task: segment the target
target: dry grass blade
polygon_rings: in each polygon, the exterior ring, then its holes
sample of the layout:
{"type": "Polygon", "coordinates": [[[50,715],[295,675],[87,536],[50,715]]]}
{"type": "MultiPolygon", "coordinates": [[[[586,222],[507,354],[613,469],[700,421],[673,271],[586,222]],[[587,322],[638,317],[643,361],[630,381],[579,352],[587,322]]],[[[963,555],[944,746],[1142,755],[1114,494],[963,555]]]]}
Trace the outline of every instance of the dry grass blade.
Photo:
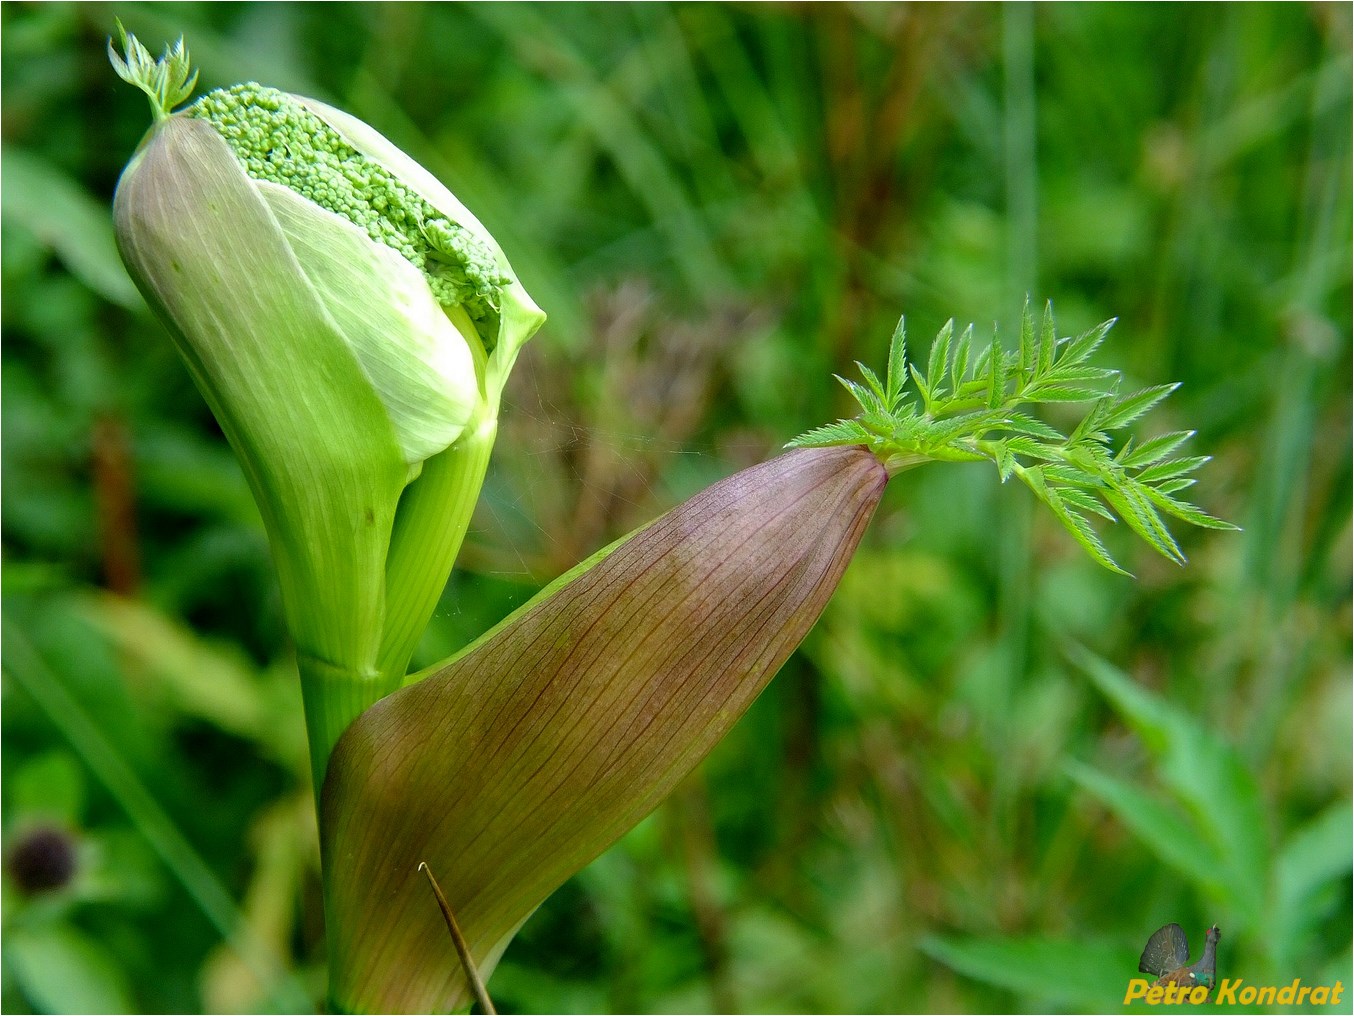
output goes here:
{"type": "Polygon", "coordinates": [[[475,998],[476,1003],[486,1016],[497,1016],[497,1011],[477,970],[462,932],[440,886],[427,863],[420,861],[419,868],[426,876],[443,916],[465,974],[475,998]]]}

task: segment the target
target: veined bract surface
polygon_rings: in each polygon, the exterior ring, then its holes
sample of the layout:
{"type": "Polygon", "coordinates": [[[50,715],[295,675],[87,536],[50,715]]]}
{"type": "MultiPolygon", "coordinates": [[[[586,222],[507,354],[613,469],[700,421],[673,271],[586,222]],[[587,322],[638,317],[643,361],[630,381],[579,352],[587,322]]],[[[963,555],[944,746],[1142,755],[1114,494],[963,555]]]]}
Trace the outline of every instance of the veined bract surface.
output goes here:
{"type": "Polygon", "coordinates": [[[721,481],[568,574],[452,660],[364,712],[337,745],[323,795],[321,831],[325,861],[332,1001],[350,1012],[440,1012],[470,1004],[469,986],[418,864],[426,861],[440,881],[481,973],[487,977],[518,927],[549,894],[652,810],[731,728],[811,628],[834,591],[888,482],[883,465],[863,447],[795,450],[721,481]]]}

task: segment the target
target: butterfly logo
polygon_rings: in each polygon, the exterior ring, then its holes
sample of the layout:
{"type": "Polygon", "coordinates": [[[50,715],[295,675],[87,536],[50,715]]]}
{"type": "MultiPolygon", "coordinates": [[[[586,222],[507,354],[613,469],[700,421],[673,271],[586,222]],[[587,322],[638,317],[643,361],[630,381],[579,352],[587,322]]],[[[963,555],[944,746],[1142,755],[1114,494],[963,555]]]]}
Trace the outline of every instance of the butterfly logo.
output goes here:
{"type": "Polygon", "coordinates": [[[1172,923],[1160,928],[1151,935],[1140,957],[1139,971],[1158,977],[1155,986],[1204,987],[1210,990],[1216,985],[1216,948],[1221,934],[1216,924],[1207,929],[1203,954],[1194,964],[1189,965],[1190,952],[1186,935],[1180,925],[1172,923]]]}

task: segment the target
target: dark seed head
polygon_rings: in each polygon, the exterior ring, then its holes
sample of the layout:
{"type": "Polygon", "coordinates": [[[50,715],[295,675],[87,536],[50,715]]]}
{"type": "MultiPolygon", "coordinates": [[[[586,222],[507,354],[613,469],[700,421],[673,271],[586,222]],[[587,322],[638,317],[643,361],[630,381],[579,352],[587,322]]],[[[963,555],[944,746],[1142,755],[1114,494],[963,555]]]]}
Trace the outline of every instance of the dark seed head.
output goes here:
{"type": "Polygon", "coordinates": [[[35,894],[60,889],[69,883],[76,873],[77,861],[76,842],[69,832],[54,826],[40,826],[23,833],[11,847],[6,862],[7,871],[18,888],[26,894],[35,894]]]}

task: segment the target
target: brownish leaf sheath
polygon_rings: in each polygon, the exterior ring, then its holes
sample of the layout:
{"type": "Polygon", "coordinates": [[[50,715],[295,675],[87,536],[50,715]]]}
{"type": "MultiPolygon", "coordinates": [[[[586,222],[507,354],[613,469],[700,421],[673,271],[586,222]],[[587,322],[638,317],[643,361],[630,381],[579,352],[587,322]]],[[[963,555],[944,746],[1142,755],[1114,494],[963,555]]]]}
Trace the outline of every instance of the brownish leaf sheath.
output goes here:
{"type": "Polygon", "coordinates": [[[535,599],[440,671],[372,705],[343,735],[330,761],[322,814],[333,1003],[350,1012],[437,1012],[469,1005],[469,989],[439,909],[417,867],[425,859],[437,874],[480,970],[486,977],[519,926],[550,893],[649,813],[734,724],[811,628],[834,591],[886,486],[886,471],[867,450],[841,447],[795,450],[715,484],[634,535],[547,597],[535,599]]]}

